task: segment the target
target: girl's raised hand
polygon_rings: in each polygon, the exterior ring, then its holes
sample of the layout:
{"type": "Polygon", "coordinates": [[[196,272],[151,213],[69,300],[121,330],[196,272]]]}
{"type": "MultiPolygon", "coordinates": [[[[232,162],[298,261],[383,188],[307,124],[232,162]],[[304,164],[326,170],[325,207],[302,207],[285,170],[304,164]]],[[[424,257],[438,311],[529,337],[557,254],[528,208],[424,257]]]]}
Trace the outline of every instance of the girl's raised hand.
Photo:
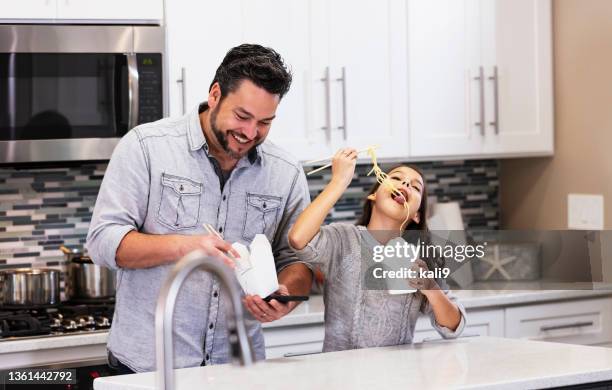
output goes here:
{"type": "Polygon", "coordinates": [[[350,148],[344,148],[338,150],[332,159],[332,181],[346,188],[350,183],[353,177],[355,169],[358,154],[356,149],[350,148]]]}

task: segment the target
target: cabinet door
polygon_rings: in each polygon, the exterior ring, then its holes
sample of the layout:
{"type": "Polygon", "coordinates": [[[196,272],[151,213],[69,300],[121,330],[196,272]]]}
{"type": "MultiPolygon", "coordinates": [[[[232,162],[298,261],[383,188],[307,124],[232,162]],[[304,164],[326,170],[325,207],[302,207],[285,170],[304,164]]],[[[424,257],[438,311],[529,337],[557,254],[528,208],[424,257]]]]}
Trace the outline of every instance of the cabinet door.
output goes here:
{"type": "MultiPolygon", "coordinates": [[[[112,23],[114,21],[119,22],[132,21],[136,22],[141,21],[157,22],[163,20],[163,0],[107,0],[103,1],[95,0],[57,0],[57,19],[65,19],[87,21],[91,20],[95,21],[104,20],[112,23]]],[[[176,0],[172,0],[167,3],[178,3],[179,7],[181,2],[176,0]]]]}
{"type": "MultiPolygon", "coordinates": [[[[242,38],[243,42],[255,43],[272,48],[280,54],[292,72],[292,86],[280,103],[268,137],[273,142],[291,153],[300,161],[331,155],[331,149],[325,139],[325,132],[322,128],[325,122],[324,91],[320,65],[313,71],[313,36],[318,30],[326,15],[322,11],[322,3],[305,1],[267,0],[243,0],[241,5],[244,18],[242,25],[243,33],[242,38]],[[274,21],[270,23],[261,23],[265,20],[274,21]]],[[[316,61],[322,61],[320,56],[316,61]]]]}
{"type": "MultiPolygon", "coordinates": [[[[460,337],[485,336],[496,337],[504,337],[504,309],[493,309],[491,310],[468,310],[467,315],[467,321],[463,332],[460,337]]],[[[432,328],[429,317],[423,316],[418,319],[415,328],[413,342],[419,342],[440,339],[439,333],[432,328]]]]}
{"type": "Polygon", "coordinates": [[[551,0],[482,0],[482,56],[487,78],[486,120],[485,153],[504,154],[551,154],[553,150],[552,29],[551,0]],[[494,78],[497,70],[497,86],[494,78]]]}
{"type": "Polygon", "coordinates": [[[331,150],[325,140],[325,134],[322,129],[324,117],[323,112],[324,107],[319,73],[312,70],[311,51],[313,29],[318,29],[319,19],[310,16],[312,12],[319,12],[317,2],[272,0],[233,0],[221,2],[189,0],[178,3],[168,2],[166,12],[168,42],[170,111],[172,116],[181,115],[207,99],[209,86],[218,66],[229,49],[242,43],[255,43],[275,49],[281,55],[292,71],[293,81],[291,88],[280,104],[269,135],[270,140],[293,154],[301,161],[331,155],[331,150]],[[202,23],[201,18],[203,14],[216,15],[202,23]],[[231,20],[231,29],[227,26],[231,20]]]}
{"type": "Polygon", "coordinates": [[[0,20],[19,19],[31,20],[38,19],[55,19],[56,15],[57,0],[15,0],[11,1],[5,1],[11,5],[6,4],[2,8],[0,15],[0,20]]]}
{"type": "Polygon", "coordinates": [[[167,57],[168,61],[169,87],[169,109],[171,117],[181,115],[194,109],[202,102],[206,101],[208,97],[209,86],[213,79],[217,68],[228,50],[242,41],[241,14],[241,2],[237,0],[228,0],[220,2],[193,0],[175,0],[166,2],[167,57]],[[228,28],[228,20],[233,20],[239,18],[232,26],[228,28]],[[208,17],[202,20],[202,15],[216,15],[213,17],[208,17]]]}
{"type": "Polygon", "coordinates": [[[612,298],[605,298],[549,303],[506,308],[506,337],[515,338],[520,338],[576,344],[593,345],[608,343],[612,341],[612,298]]]}
{"type": "Polygon", "coordinates": [[[409,125],[411,136],[411,155],[415,157],[455,156],[475,155],[481,153],[483,145],[482,128],[476,123],[481,121],[482,108],[481,101],[482,92],[480,80],[475,80],[480,74],[480,10],[478,0],[427,0],[409,0],[408,16],[409,40],[408,44],[409,104],[409,125]]]}
{"type": "Polygon", "coordinates": [[[380,1],[356,0],[335,0],[329,2],[329,49],[331,77],[331,99],[332,145],[336,148],[342,146],[350,146],[359,149],[375,144],[381,146],[377,154],[381,157],[406,157],[409,151],[408,144],[409,139],[407,122],[406,29],[406,1],[388,0],[380,1]]]}
{"type": "Polygon", "coordinates": [[[325,330],[324,329],[324,324],[320,323],[315,324],[301,325],[282,327],[267,327],[263,329],[266,349],[266,359],[276,358],[293,355],[317,353],[322,351],[325,330]]]}

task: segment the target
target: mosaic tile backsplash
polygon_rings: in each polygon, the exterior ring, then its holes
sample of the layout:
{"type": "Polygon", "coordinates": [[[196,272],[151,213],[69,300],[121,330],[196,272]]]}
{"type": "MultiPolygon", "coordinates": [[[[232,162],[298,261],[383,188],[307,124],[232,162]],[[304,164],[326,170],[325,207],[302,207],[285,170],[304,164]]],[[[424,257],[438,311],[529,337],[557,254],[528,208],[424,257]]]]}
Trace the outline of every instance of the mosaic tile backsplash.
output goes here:
{"type": "MultiPolygon", "coordinates": [[[[0,168],[0,268],[39,267],[64,268],[63,256],[57,247],[61,245],[80,246],[84,244],[97,193],[106,167],[104,163],[74,167],[39,169],[0,168]]],[[[499,225],[499,164],[497,160],[474,160],[466,161],[414,163],[423,171],[428,188],[430,203],[456,201],[460,203],[466,228],[484,228],[497,229],[499,225]]],[[[327,222],[338,221],[355,221],[359,215],[363,198],[376,179],[365,175],[372,166],[358,165],[356,177],[345,194],[328,217],[327,222]]],[[[313,199],[323,188],[330,178],[330,170],[308,177],[313,199]]]]}

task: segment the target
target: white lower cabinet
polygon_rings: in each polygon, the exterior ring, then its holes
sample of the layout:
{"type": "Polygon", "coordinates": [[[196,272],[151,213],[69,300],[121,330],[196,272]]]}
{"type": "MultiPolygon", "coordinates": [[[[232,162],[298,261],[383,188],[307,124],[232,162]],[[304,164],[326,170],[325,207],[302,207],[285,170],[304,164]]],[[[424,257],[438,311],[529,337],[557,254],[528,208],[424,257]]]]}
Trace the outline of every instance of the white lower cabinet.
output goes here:
{"type": "MultiPolygon", "coordinates": [[[[483,336],[517,338],[575,344],[612,347],[612,296],[603,297],[518,305],[503,305],[487,308],[467,309],[467,321],[461,337],[483,336]]],[[[272,358],[321,352],[324,338],[324,323],[264,328],[266,346],[266,358],[272,358]]],[[[441,339],[440,335],[432,328],[429,317],[421,316],[415,326],[413,341],[415,343],[441,339]]]]}
{"type": "Polygon", "coordinates": [[[264,328],[263,330],[265,341],[266,358],[268,359],[302,354],[317,353],[322,351],[324,336],[324,323],[313,324],[264,328]]]}
{"type": "MultiPolygon", "coordinates": [[[[468,311],[467,319],[463,333],[460,337],[485,336],[500,337],[504,336],[504,309],[492,309],[490,310],[480,310],[468,311]]],[[[429,317],[423,316],[416,323],[413,342],[420,342],[432,340],[441,339],[439,333],[432,328],[429,317]]]]}
{"type": "Polygon", "coordinates": [[[595,299],[560,302],[506,308],[506,337],[513,338],[521,338],[587,345],[601,345],[612,343],[612,298],[595,299]]]}

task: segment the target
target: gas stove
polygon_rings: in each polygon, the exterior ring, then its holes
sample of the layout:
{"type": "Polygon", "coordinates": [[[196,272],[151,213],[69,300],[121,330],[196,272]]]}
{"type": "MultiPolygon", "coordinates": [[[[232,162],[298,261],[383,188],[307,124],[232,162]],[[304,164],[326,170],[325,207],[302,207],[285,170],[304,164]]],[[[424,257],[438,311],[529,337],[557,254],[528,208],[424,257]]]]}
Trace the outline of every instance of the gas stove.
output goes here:
{"type": "Polygon", "coordinates": [[[12,307],[0,306],[0,341],[17,340],[54,336],[60,336],[108,331],[111,325],[114,309],[114,300],[102,302],[65,302],[55,307],[12,307]]]}

